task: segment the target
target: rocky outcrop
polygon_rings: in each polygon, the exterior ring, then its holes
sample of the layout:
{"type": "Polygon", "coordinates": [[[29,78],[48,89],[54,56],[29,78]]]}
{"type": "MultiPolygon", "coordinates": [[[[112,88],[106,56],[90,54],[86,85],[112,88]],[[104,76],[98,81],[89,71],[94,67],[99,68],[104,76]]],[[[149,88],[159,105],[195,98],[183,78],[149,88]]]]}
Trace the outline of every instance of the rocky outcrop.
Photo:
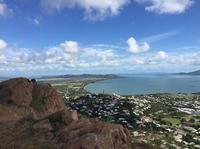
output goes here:
{"type": "Polygon", "coordinates": [[[45,120],[42,120],[34,124],[33,123],[33,128],[36,130],[40,129],[43,130],[49,131],[53,130],[52,126],[49,120],[47,119],[43,119],[45,120]]]}
{"type": "Polygon", "coordinates": [[[18,106],[5,104],[0,104],[0,124],[13,125],[14,125],[20,122],[25,119],[32,119],[34,117],[34,113],[33,109],[25,107],[18,106]]]}
{"type": "Polygon", "coordinates": [[[16,79],[12,79],[1,83],[0,86],[0,103],[6,103],[21,106],[30,106],[30,105],[32,101],[32,96],[33,84],[30,80],[22,78],[18,78],[16,79]]]}
{"type": "Polygon", "coordinates": [[[32,92],[32,96],[33,98],[31,104],[32,108],[34,108],[36,115],[35,119],[36,118],[38,120],[43,119],[50,116],[51,115],[57,112],[61,111],[65,109],[65,105],[60,94],[50,85],[39,85],[35,83],[34,84],[33,90],[32,92]]]}
{"type": "Polygon", "coordinates": [[[65,105],[62,98],[54,88],[49,85],[38,84],[35,80],[30,80],[23,78],[16,78],[18,79],[13,79],[0,83],[0,148],[54,148],[77,149],[130,149],[130,137],[128,131],[120,125],[111,124],[100,121],[96,119],[79,119],[77,113],[74,111],[70,111],[65,105]]]}
{"type": "Polygon", "coordinates": [[[7,81],[0,83],[0,102],[1,106],[0,119],[0,123],[7,122],[11,123],[11,122],[15,123],[21,121],[22,119],[26,119],[41,120],[57,112],[61,111],[65,109],[65,107],[64,103],[60,94],[58,94],[56,90],[49,85],[46,85],[38,84],[33,80],[31,81],[27,79],[23,78],[17,78],[15,79],[11,79],[7,81]]]}
{"type": "Polygon", "coordinates": [[[67,127],[60,131],[61,139],[65,142],[64,147],[66,149],[68,148],[73,149],[122,149],[126,149],[130,148],[130,138],[129,134],[126,129],[125,129],[120,125],[115,125],[99,121],[95,119],[85,119],[72,123],[67,127]]]}

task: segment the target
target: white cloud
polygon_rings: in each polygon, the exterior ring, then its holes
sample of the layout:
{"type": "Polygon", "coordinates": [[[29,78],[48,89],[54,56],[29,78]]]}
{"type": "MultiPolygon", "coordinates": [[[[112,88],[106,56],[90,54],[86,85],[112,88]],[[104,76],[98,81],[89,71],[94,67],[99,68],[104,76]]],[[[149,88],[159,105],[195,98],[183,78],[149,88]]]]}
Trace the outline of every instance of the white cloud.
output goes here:
{"type": "Polygon", "coordinates": [[[63,43],[59,45],[64,49],[64,50],[67,54],[68,53],[74,54],[79,52],[80,48],[79,49],[79,44],[77,42],[73,41],[66,41],[63,43]]]}
{"type": "Polygon", "coordinates": [[[0,50],[0,63],[5,61],[6,58],[3,52],[2,54],[0,50]]]}
{"type": "Polygon", "coordinates": [[[0,63],[5,63],[5,60],[6,58],[4,49],[7,47],[7,43],[3,40],[0,39],[0,63]]]}
{"type": "Polygon", "coordinates": [[[173,55],[170,55],[168,59],[168,63],[171,64],[175,65],[179,65],[180,67],[185,65],[194,66],[200,66],[200,61],[199,56],[200,58],[200,52],[195,52],[191,53],[191,52],[189,53],[185,53],[173,55]]]}
{"type": "Polygon", "coordinates": [[[7,47],[7,43],[3,40],[0,39],[0,50],[3,49],[5,49],[7,47]]]}
{"type": "Polygon", "coordinates": [[[101,50],[103,49],[88,48],[84,48],[83,50],[83,54],[81,55],[81,59],[85,62],[83,63],[87,63],[90,65],[88,66],[95,67],[93,66],[97,67],[114,66],[118,65],[119,58],[120,56],[114,53],[115,52],[111,49],[107,49],[101,50]]]}
{"type": "Polygon", "coordinates": [[[150,12],[154,12],[160,14],[179,14],[185,12],[194,2],[194,0],[135,0],[136,2],[141,3],[145,5],[145,10],[146,10],[150,12]]]}
{"type": "Polygon", "coordinates": [[[106,17],[118,15],[123,7],[124,6],[129,3],[129,0],[42,0],[42,4],[48,11],[57,10],[55,11],[60,11],[63,9],[67,8],[71,8],[78,7],[84,10],[85,14],[84,18],[90,20],[94,21],[98,20],[102,20],[106,18],[106,17]]]}
{"type": "Polygon", "coordinates": [[[168,59],[168,54],[167,53],[163,51],[159,51],[158,54],[157,52],[154,58],[154,60],[158,61],[162,61],[166,59],[167,57],[168,59]]]}
{"type": "Polygon", "coordinates": [[[30,50],[26,48],[17,48],[15,49],[8,49],[5,53],[6,57],[6,61],[10,63],[24,65],[27,63],[30,63],[32,59],[32,54],[30,50]]]}
{"type": "Polygon", "coordinates": [[[3,0],[0,0],[0,16],[6,16],[10,14],[11,12],[12,14],[12,9],[8,8],[8,7],[4,2],[3,0]]]}
{"type": "MultiPolygon", "coordinates": [[[[75,41],[66,41],[62,43],[50,48],[41,50],[34,50],[23,48],[19,48],[13,49],[9,45],[7,49],[5,45],[3,47],[7,50],[5,50],[0,53],[0,63],[1,67],[0,70],[1,72],[8,71],[20,71],[24,72],[31,71],[52,71],[78,69],[86,69],[90,70],[99,69],[124,69],[131,69],[136,67],[140,67],[144,69],[151,67],[152,68],[156,68],[160,67],[165,66],[165,68],[180,67],[184,68],[187,67],[200,67],[200,52],[167,53],[163,51],[143,53],[139,54],[129,54],[125,51],[117,50],[113,48],[105,48],[91,46],[83,47],[79,46],[79,43],[75,41]]],[[[144,47],[140,45],[139,46],[136,41],[132,42],[138,46],[132,46],[134,50],[139,48],[140,50],[135,50],[141,52],[141,47],[144,47]]],[[[144,52],[145,48],[142,48],[144,52]]]]}
{"type": "Polygon", "coordinates": [[[132,37],[130,37],[127,41],[128,47],[129,45],[128,51],[134,53],[139,53],[148,51],[150,48],[149,44],[145,42],[144,42],[140,44],[138,44],[136,40],[132,37]]]}
{"type": "Polygon", "coordinates": [[[79,8],[79,9],[84,11],[84,19],[92,21],[103,20],[108,17],[116,16],[120,14],[121,11],[126,5],[131,4],[133,5],[135,1],[136,2],[140,4],[144,5],[146,11],[150,12],[154,12],[160,14],[179,14],[184,12],[193,5],[195,0],[41,0],[41,4],[45,9],[47,12],[52,13],[56,11],[59,12],[65,9],[70,9],[79,8]]]}

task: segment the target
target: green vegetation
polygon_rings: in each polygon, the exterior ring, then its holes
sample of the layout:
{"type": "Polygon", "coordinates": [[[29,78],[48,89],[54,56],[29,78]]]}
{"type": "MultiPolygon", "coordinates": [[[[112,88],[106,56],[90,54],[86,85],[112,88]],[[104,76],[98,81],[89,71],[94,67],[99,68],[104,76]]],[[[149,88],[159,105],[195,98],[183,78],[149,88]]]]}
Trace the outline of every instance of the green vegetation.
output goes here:
{"type": "Polygon", "coordinates": [[[180,119],[171,117],[167,117],[169,118],[162,118],[162,121],[167,124],[169,123],[170,125],[175,126],[180,124],[181,123],[180,119]]]}
{"type": "Polygon", "coordinates": [[[65,99],[70,98],[77,98],[81,96],[84,96],[89,93],[83,88],[88,84],[91,83],[98,81],[101,81],[109,79],[116,79],[120,77],[117,75],[110,74],[106,75],[84,74],[82,75],[68,75],[49,77],[45,77],[40,79],[40,83],[43,84],[50,84],[58,90],[63,95],[65,99]]]}
{"type": "Polygon", "coordinates": [[[61,84],[53,84],[53,88],[54,87],[62,93],[64,97],[75,98],[77,97],[86,95],[87,93],[84,89],[84,88],[87,83],[85,81],[82,81],[78,82],[72,82],[61,84]]]}
{"type": "MultiPolygon", "coordinates": [[[[194,115],[190,110],[196,110],[197,105],[200,105],[197,101],[200,99],[198,95],[194,94],[152,94],[146,95],[124,96],[118,96],[102,94],[97,95],[93,95],[87,92],[84,88],[87,84],[97,81],[94,78],[89,80],[78,80],[74,81],[66,80],[62,82],[57,82],[51,83],[63,96],[66,101],[66,105],[71,103],[71,108],[78,111],[81,117],[91,117],[98,118],[102,120],[114,123],[119,123],[123,125],[129,129],[133,138],[133,142],[134,146],[139,143],[140,145],[142,144],[146,147],[151,148],[147,144],[151,144],[153,148],[168,148],[187,147],[189,148],[194,146],[189,144],[187,145],[179,141],[186,141],[186,143],[195,142],[195,144],[199,144],[198,140],[190,139],[193,137],[197,136],[193,131],[199,132],[200,124],[200,115],[194,115]],[[111,100],[115,100],[114,107],[110,106],[111,100]],[[126,105],[124,100],[133,104],[126,105]],[[112,115],[108,115],[111,113],[116,113],[112,115]],[[105,98],[108,100],[101,100],[105,98]],[[191,138],[190,132],[193,136],[191,138]]],[[[64,118],[60,117],[56,117],[58,122],[63,123],[64,118]]]]}
{"type": "Polygon", "coordinates": [[[198,127],[200,127],[200,122],[194,122],[194,125],[198,127]]]}
{"type": "Polygon", "coordinates": [[[172,108],[168,106],[161,103],[152,103],[151,106],[152,107],[148,109],[143,112],[148,115],[152,113],[155,113],[161,111],[168,113],[172,111],[172,108]]]}

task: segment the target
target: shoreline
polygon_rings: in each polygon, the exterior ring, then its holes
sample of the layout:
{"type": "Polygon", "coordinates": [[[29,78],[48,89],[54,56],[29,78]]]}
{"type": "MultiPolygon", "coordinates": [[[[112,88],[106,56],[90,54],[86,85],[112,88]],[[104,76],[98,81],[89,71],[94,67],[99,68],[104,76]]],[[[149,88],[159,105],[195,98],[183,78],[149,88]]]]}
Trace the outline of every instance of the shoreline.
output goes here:
{"type": "MultiPolygon", "coordinates": [[[[90,81],[86,82],[87,83],[83,86],[83,90],[88,93],[93,94],[95,94],[89,91],[85,88],[87,85],[92,84],[103,81],[110,80],[112,80],[124,78],[126,77],[119,76],[116,78],[105,78],[103,79],[90,81]]],[[[113,94],[114,94],[114,93],[113,92],[113,94]]]]}
{"type": "MultiPolygon", "coordinates": [[[[182,95],[180,94],[185,95],[200,95],[200,91],[196,91],[198,92],[193,92],[189,93],[183,92],[172,93],[168,92],[163,92],[149,93],[145,93],[133,94],[129,94],[123,95],[125,94],[113,93],[115,92],[111,93],[104,93],[104,94],[108,95],[112,95],[114,94],[127,97],[134,96],[141,96],[148,95],[146,96],[153,95],[182,95]]],[[[101,94],[103,93],[94,93],[93,93],[87,90],[86,87],[86,86],[90,84],[94,84],[98,82],[109,80],[114,80],[124,78],[129,78],[127,77],[120,76],[117,78],[110,78],[112,79],[108,78],[109,79],[95,80],[91,81],[91,82],[89,81],[84,85],[83,90],[87,93],[94,94],[98,94],[96,95],[101,94]]]]}

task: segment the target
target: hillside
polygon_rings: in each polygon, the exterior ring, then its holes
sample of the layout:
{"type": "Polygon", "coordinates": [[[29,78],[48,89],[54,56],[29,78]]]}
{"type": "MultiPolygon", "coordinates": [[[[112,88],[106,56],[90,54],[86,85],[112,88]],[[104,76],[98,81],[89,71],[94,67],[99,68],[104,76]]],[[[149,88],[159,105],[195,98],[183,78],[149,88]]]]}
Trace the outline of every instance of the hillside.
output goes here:
{"type": "Polygon", "coordinates": [[[99,79],[97,78],[108,79],[116,78],[120,77],[118,75],[110,74],[101,75],[97,74],[82,74],[78,75],[68,74],[67,75],[63,75],[51,76],[45,76],[38,79],[51,79],[56,78],[71,79],[84,79],[91,78],[95,78],[99,79]]]}
{"type": "Polygon", "coordinates": [[[196,70],[198,71],[195,71],[187,73],[178,73],[181,75],[200,75],[200,70],[196,70]]]}
{"type": "Polygon", "coordinates": [[[23,78],[18,78],[5,81],[0,83],[0,149],[9,148],[18,148],[23,149],[32,148],[69,149],[131,149],[131,144],[130,135],[127,129],[120,125],[103,122],[96,119],[80,118],[79,117],[76,111],[70,111],[68,107],[66,107],[60,94],[49,84],[39,84],[34,80],[30,80],[23,78]]]}

